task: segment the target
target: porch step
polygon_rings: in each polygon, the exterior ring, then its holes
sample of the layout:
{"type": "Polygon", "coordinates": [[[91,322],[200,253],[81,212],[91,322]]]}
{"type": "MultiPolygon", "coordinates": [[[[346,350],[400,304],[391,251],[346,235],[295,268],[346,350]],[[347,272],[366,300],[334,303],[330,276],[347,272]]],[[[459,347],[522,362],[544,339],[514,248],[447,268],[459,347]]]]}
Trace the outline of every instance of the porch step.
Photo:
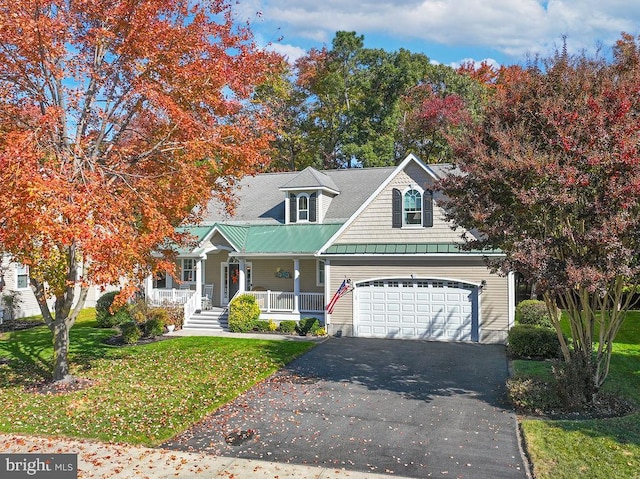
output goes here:
{"type": "Polygon", "coordinates": [[[204,310],[191,316],[183,325],[183,329],[192,329],[218,331],[229,331],[228,326],[228,311],[225,309],[219,308],[215,308],[211,310],[204,310]]]}

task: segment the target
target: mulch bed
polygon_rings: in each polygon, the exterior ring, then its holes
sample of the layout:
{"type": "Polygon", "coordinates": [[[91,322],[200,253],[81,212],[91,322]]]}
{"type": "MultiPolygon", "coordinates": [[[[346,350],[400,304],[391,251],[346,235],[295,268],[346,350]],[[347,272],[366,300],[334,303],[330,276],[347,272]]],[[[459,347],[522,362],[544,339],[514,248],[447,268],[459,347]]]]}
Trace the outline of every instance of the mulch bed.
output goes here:
{"type": "Polygon", "coordinates": [[[599,393],[593,403],[578,411],[570,411],[556,410],[546,411],[516,410],[520,415],[532,418],[548,419],[555,420],[584,420],[620,417],[632,414],[639,410],[638,406],[634,403],[630,401],[612,394],[604,393],[599,393]]]}
{"type": "Polygon", "coordinates": [[[2,324],[0,324],[0,333],[7,332],[16,331],[34,328],[34,327],[41,326],[45,324],[43,321],[26,320],[16,319],[9,320],[4,320],[2,324]]]}

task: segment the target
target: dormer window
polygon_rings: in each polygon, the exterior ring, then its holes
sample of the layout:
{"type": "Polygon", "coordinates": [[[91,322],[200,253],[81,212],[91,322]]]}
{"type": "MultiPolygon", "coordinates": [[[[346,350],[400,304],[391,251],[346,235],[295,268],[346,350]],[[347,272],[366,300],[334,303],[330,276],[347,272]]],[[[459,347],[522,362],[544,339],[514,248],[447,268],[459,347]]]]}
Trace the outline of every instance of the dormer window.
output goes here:
{"type": "Polygon", "coordinates": [[[309,195],[305,193],[297,195],[297,222],[305,222],[309,221],[309,195]]]}
{"type": "Polygon", "coordinates": [[[406,228],[429,227],[433,227],[433,193],[427,189],[423,191],[413,186],[410,186],[403,191],[395,188],[392,191],[392,228],[406,228]]]}
{"type": "Polygon", "coordinates": [[[317,222],[318,213],[317,212],[317,193],[296,193],[298,194],[291,193],[289,196],[289,222],[292,223],[307,223],[305,222],[313,223],[317,222]]]}

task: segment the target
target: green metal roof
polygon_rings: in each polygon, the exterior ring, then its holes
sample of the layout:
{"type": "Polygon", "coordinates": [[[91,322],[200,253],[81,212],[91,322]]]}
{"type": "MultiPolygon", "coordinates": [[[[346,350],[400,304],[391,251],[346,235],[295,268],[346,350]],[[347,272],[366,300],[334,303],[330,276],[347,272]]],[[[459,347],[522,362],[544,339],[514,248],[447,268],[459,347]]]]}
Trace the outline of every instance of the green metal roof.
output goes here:
{"type": "Polygon", "coordinates": [[[349,254],[390,255],[440,254],[501,254],[500,250],[487,250],[483,251],[475,250],[465,250],[461,249],[460,244],[452,243],[369,243],[367,244],[339,244],[330,246],[326,251],[326,254],[349,254]]]}
{"type": "Polygon", "coordinates": [[[242,253],[249,254],[270,254],[287,253],[310,254],[316,253],[333,235],[341,226],[341,224],[299,224],[295,225],[250,225],[242,253]]]}
{"type": "MultiPolygon", "coordinates": [[[[195,244],[199,245],[201,242],[209,233],[215,226],[185,226],[176,228],[177,233],[183,233],[187,232],[191,234],[194,238],[195,244]]],[[[182,246],[178,248],[177,247],[176,251],[178,255],[186,255],[194,251],[194,248],[182,246]]]]}
{"type": "Polygon", "coordinates": [[[217,224],[217,228],[220,233],[230,242],[232,247],[238,251],[241,251],[244,246],[249,230],[249,226],[217,224]]]}

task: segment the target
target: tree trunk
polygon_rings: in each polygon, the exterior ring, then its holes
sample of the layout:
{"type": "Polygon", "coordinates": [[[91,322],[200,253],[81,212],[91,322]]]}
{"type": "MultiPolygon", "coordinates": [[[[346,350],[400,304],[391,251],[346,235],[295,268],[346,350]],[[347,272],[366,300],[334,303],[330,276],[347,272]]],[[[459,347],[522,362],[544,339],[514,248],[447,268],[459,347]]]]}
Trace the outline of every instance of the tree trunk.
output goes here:
{"type": "Polygon", "coordinates": [[[53,381],[59,381],[65,379],[70,373],[68,358],[69,344],[69,326],[66,318],[56,318],[50,327],[53,334],[53,347],[54,351],[53,366],[53,381]]]}

